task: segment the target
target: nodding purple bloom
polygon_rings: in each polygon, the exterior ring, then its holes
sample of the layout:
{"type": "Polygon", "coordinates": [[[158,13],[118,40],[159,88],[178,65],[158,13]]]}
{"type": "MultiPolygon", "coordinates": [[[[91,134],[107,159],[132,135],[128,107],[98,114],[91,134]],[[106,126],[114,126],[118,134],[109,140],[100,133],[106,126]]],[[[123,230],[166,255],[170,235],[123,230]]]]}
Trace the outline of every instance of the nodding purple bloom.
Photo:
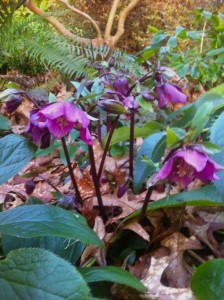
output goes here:
{"type": "Polygon", "coordinates": [[[35,109],[30,112],[30,119],[28,124],[25,130],[25,132],[30,133],[35,144],[41,148],[42,149],[48,148],[50,145],[50,133],[47,127],[46,121],[41,119],[38,114],[39,113],[39,109],[35,109]]]}
{"type": "Polygon", "coordinates": [[[169,102],[174,103],[186,103],[187,99],[187,97],[178,86],[168,83],[162,83],[161,85],[157,85],[155,88],[155,92],[157,93],[158,97],[158,103],[160,108],[166,107],[169,102]]]}
{"type": "Polygon", "coordinates": [[[11,114],[12,113],[20,106],[22,102],[22,98],[21,95],[17,94],[18,95],[12,95],[7,98],[6,103],[6,109],[7,113],[11,114]]]}
{"type": "Polygon", "coordinates": [[[73,128],[80,129],[81,133],[81,139],[89,145],[93,144],[92,138],[88,128],[90,121],[86,114],[81,110],[75,106],[70,102],[56,102],[47,105],[42,108],[37,114],[40,122],[46,122],[46,126],[53,137],[57,138],[61,138],[66,136],[73,128]]]}
{"type": "Polygon", "coordinates": [[[135,110],[139,108],[139,104],[136,102],[135,98],[131,95],[127,97],[126,97],[123,102],[124,107],[128,109],[132,109],[135,110]]]}
{"type": "Polygon", "coordinates": [[[128,96],[129,87],[129,83],[128,79],[124,77],[125,78],[119,78],[114,82],[113,86],[116,92],[119,93],[124,99],[127,95],[128,96]]]}
{"type": "Polygon", "coordinates": [[[187,148],[185,149],[181,149],[176,151],[167,161],[155,177],[152,182],[153,184],[158,181],[168,180],[172,183],[177,184],[182,188],[186,188],[188,184],[189,184],[196,178],[197,178],[205,182],[220,179],[215,173],[216,172],[224,169],[223,167],[217,164],[211,159],[208,156],[208,155],[193,148],[187,148]]]}

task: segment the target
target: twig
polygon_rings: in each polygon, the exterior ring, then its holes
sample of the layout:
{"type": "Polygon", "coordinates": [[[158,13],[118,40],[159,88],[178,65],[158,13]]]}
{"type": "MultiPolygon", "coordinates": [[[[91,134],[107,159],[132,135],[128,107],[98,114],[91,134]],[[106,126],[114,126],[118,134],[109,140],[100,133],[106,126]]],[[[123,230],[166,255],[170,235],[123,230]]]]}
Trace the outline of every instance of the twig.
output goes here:
{"type": "Polygon", "coordinates": [[[102,173],[102,172],[104,164],[106,157],[109,147],[113,134],[119,118],[119,115],[118,115],[113,122],[112,126],[111,126],[109,134],[107,140],[106,145],[105,145],[103,154],[100,165],[97,177],[99,181],[102,173]]]}
{"type": "Polygon", "coordinates": [[[96,195],[98,202],[99,206],[102,216],[102,217],[105,223],[107,221],[107,217],[104,208],[103,203],[99,186],[99,182],[97,176],[95,162],[93,150],[93,147],[89,145],[88,147],[89,151],[89,157],[91,168],[91,172],[94,184],[96,195]]]}
{"type": "Polygon", "coordinates": [[[69,171],[70,177],[75,191],[76,197],[75,197],[78,203],[82,205],[83,205],[82,199],[79,191],[78,186],[76,182],[72,167],[71,168],[71,163],[67,147],[64,136],[62,139],[61,137],[61,140],[65,156],[67,164],[69,171]]]}

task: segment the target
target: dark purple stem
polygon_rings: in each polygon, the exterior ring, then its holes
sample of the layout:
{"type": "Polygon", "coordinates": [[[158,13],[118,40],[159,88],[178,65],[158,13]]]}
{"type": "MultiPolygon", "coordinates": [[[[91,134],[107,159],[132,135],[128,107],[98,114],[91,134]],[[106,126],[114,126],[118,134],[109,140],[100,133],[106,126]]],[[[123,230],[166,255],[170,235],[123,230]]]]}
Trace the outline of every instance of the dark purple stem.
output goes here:
{"type": "Polygon", "coordinates": [[[27,93],[22,91],[23,92],[14,93],[17,94],[22,94],[26,96],[26,98],[36,106],[36,108],[40,109],[40,107],[36,102],[35,100],[30,97],[27,93]]]}
{"type": "Polygon", "coordinates": [[[98,115],[97,127],[98,135],[98,140],[101,145],[102,145],[102,141],[101,128],[101,121],[100,112],[98,115]]]}
{"type": "Polygon", "coordinates": [[[150,199],[154,186],[150,186],[148,189],[146,196],[144,200],[144,201],[141,212],[139,218],[139,222],[142,221],[145,216],[148,204],[150,200],[150,199]]]}
{"type": "Polygon", "coordinates": [[[104,208],[103,203],[99,186],[99,181],[97,177],[95,162],[93,150],[93,147],[89,145],[88,147],[89,151],[89,158],[91,167],[91,171],[92,177],[94,184],[96,195],[98,202],[102,217],[105,223],[107,221],[107,217],[104,208]]]}
{"type": "Polygon", "coordinates": [[[119,114],[114,120],[109,133],[106,144],[104,148],[104,150],[100,165],[97,177],[99,181],[102,173],[102,172],[104,164],[106,157],[109,147],[113,134],[114,131],[118,121],[119,117],[119,114]]]}
{"type": "Polygon", "coordinates": [[[129,155],[129,176],[131,180],[131,186],[133,182],[133,169],[134,153],[134,128],[135,116],[134,111],[131,117],[130,124],[130,147],[129,152],[130,150],[129,155]]]}
{"type": "Polygon", "coordinates": [[[78,186],[76,182],[72,167],[66,143],[64,136],[61,140],[63,148],[65,155],[66,160],[69,171],[70,176],[75,192],[76,199],[79,204],[83,205],[82,199],[79,191],[78,186]]]}

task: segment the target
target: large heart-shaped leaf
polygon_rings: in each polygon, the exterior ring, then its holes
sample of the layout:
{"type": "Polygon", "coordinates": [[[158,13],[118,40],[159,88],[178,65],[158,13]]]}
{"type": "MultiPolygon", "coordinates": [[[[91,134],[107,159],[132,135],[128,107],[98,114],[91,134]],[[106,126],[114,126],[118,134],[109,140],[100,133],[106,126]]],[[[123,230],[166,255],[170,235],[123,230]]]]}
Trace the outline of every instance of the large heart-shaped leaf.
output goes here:
{"type": "Polygon", "coordinates": [[[36,150],[36,147],[28,142],[25,138],[19,135],[14,134],[10,134],[0,140],[0,185],[2,184],[15,175],[22,169],[26,166],[26,165],[33,157],[36,150]]]}
{"type": "Polygon", "coordinates": [[[0,213],[0,232],[7,234],[14,235],[18,237],[27,238],[35,237],[40,236],[55,236],[69,238],[74,239],[78,239],[84,243],[93,244],[101,246],[101,241],[97,236],[88,226],[84,218],[79,214],[70,212],[58,207],[45,205],[29,205],[25,206],[22,206],[9,210],[0,213]]]}
{"type": "Polygon", "coordinates": [[[0,291],[1,299],[11,299],[16,300],[27,299],[38,300],[42,299],[47,300],[60,300],[64,299],[71,300],[78,300],[76,299],[89,300],[91,299],[90,292],[85,282],[79,272],[68,262],[58,257],[52,253],[42,249],[30,248],[32,249],[22,249],[11,251],[7,258],[0,262],[0,291]]]}
{"type": "Polygon", "coordinates": [[[224,273],[224,259],[214,259],[209,261],[208,261],[197,268],[197,269],[193,275],[191,283],[191,288],[193,291],[198,300],[211,300],[215,299],[219,300],[223,299],[224,283],[223,275],[224,273]]]}

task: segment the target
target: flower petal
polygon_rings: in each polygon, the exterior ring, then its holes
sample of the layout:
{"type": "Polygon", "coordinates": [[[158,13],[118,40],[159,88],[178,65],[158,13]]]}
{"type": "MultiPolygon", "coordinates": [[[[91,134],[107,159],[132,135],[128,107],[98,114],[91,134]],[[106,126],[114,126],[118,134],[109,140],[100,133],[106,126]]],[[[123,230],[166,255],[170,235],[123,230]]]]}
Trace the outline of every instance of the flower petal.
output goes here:
{"type": "Polygon", "coordinates": [[[57,119],[53,120],[50,120],[50,118],[47,122],[48,128],[51,134],[56,138],[61,138],[67,135],[73,128],[75,124],[73,123],[68,123],[68,125],[64,126],[61,125],[60,122],[57,121],[57,119]]]}
{"type": "Polygon", "coordinates": [[[80,132],[80,136],[83,141],[87,144],[89,145],[93,145],[93,142],[91,134],[88,128],[81,128],[80,132]]]}
{"type": "Polygon", "coordinates": [[[152,184],[156,183],[155,182],[159,180],[163,180],[169,177],[169,176],[171,172],[173,167],[173,164],[174,160],[172,155],[169,159],[164,165],[159,172],[154,178],[152,181],[152,184]]]}
{"type": "Polygon", "coordinates": [[[40,110],[38,114],[41,116],[42,114],[46,119],[50,119],[52,120],[57,118],[63,115],[64,115],[64,102],[53,102],[55,103],[51,103],[45,106],[40,110]]]}
{"type": "Polygon", "coordinates": [[[177,150],[179,151],[175,152],[174,157],[179,157],[183,158],[186,163],[195,168],[197,172],[198,172],[202,171],[205,167],[208,160],[208,156],[206,154],[193,149],[184,149],[182,150],[177,150]]]}

